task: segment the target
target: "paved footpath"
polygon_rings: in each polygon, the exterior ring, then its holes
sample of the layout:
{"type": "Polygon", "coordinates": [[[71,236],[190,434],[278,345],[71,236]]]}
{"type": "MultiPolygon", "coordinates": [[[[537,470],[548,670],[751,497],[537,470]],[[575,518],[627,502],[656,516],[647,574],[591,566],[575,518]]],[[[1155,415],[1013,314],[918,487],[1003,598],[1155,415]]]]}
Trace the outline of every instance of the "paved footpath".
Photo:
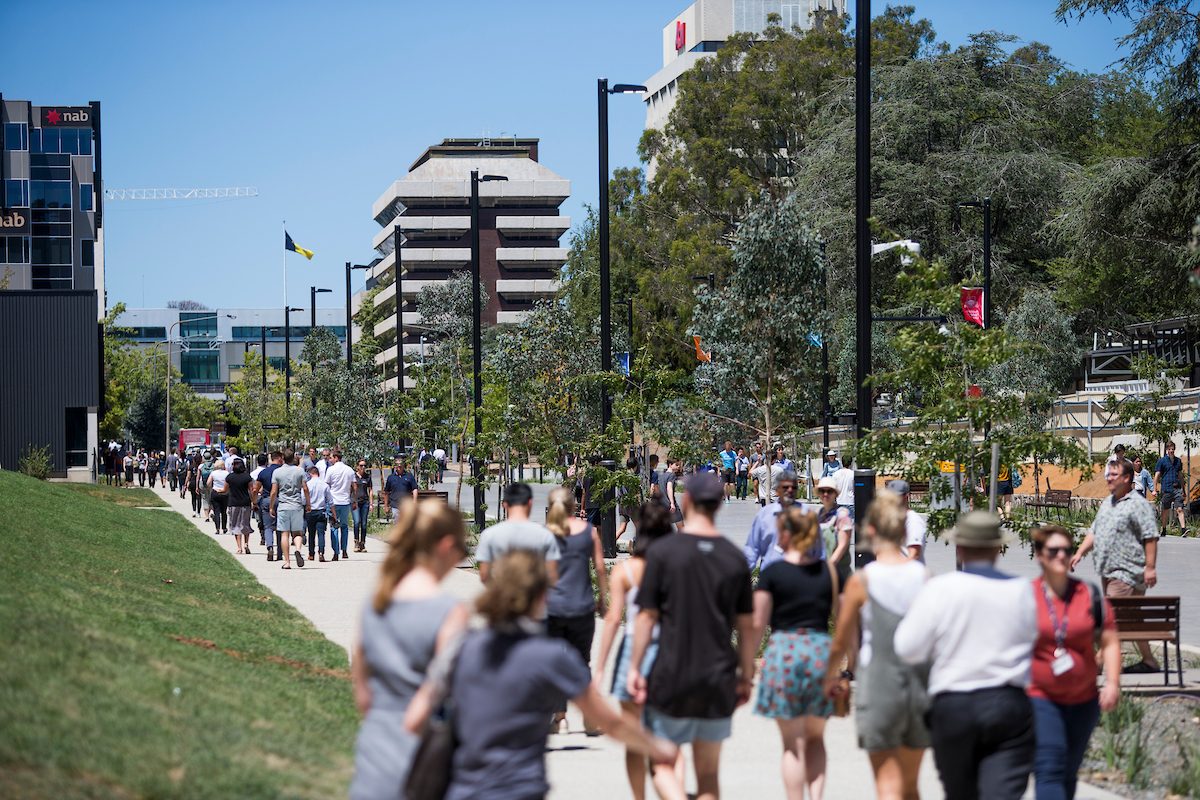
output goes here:
{"type": "MultiPolygon", "coordinates": [[[[194,522],[199,530],[215,539],[268,589],[308,617],[323,634],[349,651],[356,635],[359,615],[375,583],[386,544],[374,539],[368,541],[369,552],[335,563],[306,562],[304,569],[282,570],[277,562],[267,562],[256,531],[251,536],[252,555],[236,556],[233,536],[213,536],[213,526],[191,516],[190,503],[164,488],[155,489],[179,513],[194,522]]],[[[553,800],[608,800],[629,796],[621,745],[609,739],[585,737],[578,713],[572,708],[568,720],[571,733],[550,736],[547,760],[553,800]]],[[[784,797],[779,771],[780,744],[775,723],[751,714],[747,704],[734,715],[734,736],[725,746],[722,761],[722,785],[727,797],[771,800],[784,797]]],[[[856,745],[853,718],[829,720],[826,735],[828,758],[826,797],[833,799],[874,797],[869,759],[856,745]]],[[[467,600],[481,589],[475,571],[462,568],[448,576],[445,585],[450,593],[467,600]]],[[[924,760],[920,778],[921,797],[931,800],[943,797],[930,752],[924,760]]],[[[1083,784],[1076,795],[1081,800],[1115,800],[1117,796],[1083,784]]],[[[746,510],[733,503],[725,517],[737,517],[746,510]]],[[[549,485],[535,487],[539,498],[549,491],[549,485]]],[[[545,508],[540,499],[535,502],[535,509],[545,508]]],[[[597,642],[602,624],[598,624],[597,642]]]]}

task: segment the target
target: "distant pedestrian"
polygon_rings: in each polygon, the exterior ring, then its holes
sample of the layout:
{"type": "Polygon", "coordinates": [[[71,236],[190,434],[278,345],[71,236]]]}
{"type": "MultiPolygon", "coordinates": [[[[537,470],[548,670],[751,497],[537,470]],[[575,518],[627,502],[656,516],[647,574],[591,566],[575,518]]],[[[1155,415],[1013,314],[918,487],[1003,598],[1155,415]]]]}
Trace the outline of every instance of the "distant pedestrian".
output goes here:
{"type": "Polygon", "coordinates": [[[1133,459],[1134,471],[1134,489],[1140,494],[1148,499],[1154,495],[1154,482],[1149,470],[1145,468],[1142,457],[1139,455],[1133,459]]]}
{"type": "Polygon", "coordinates": [[[193,513],[193,518],[199,518],[203,507],[203,490],[201,472],[202,461],[199,455],[193,455],[190,461],[186,475],[186,489],[190,494],[191,505],[193,513]]]}
{"type": "Polygon", "coordinates": [[[650,454],[647,460],[648,464],[648,488],[647,499],[657,501],[661,501],[661,495],[659,481],[660,480],[659,457],[657,454],[650,454]]]}
{"type": "Polygon", "coordinates": [[[330,455],[331,460],[325,474],[325,480],[329,487],[333,503],[332,512],[331,542],[333,553],[332,561],[339,561],[339,550],[342,559],[348,558],[349,541],[351,530],[351,516],[352,496],[355,479],[355,470],[343,462],[341,449],[333,449],[330,455]]]}
{"type": "Polygon", "coordinates": [[[178,487],[180,467],[180,458],[173,447],[170,452],[166,457],[165,467],[168,484],[171,491],[176,491],[178,487]]]}
{"type": "Polygon", "coordinates": [[[150,488],[155,488],[159,473],[161,462],[157,451],[151,451],[147,458],[147,471],[150,488]]]}
{"type": "MultiPolygon", "coordinates": [[[[263,534],[268,561],[282,561],[287,544],[282,534],[277,537],[277,522],[272,505],[273,475],[283,463],[283,452],[276,450],[270,453],[270,463],[265,465],[257,478],[257,487],[258,505],[263,528],[263,534]]],[[[260,463],[266,461],[267,455],[260,455],[260,463]]]]}
{"type": "Polygon", "coordinates": [[[635,479],[639,480],[638,490],[631,490],[622,486],[615,489],[615,497],[620,524],[616,532],[615,540],[619,542],[627,531],[628,525],[636,511],[645,498],[640,479],[640,465],[637,458],[632,456],[626,459],[626,471],[635,479]]]}
{"type": "Polygon", "coordinates": [[[441,588],[441,583],[467,553],[466,532],[461,513],[439,500],[429,500],[408,505],[395,526],[374,594],[362,612],[359,634],[351,664],[356,704],[363,718],[356,742],[355,769],[349,792],[350,800],[396,800],[403,796],[403,789],[419,740],[404,728],[404,716],[413,697],[423,681],[429,662],[465,629],[469,610],[441,588]]]}
{"type": "MultiPolygon", "coordinates": [[[[1107,597],[1143,596],[1157,584],[1156,562],[1159,531],[1152,507],[1148,501],[1132,490],[1133,466],[1129,461],[1111,463],[1106,466],[1106,478],[1111,494],[1109,500],[1101,502],[1091,528],[1070,562],[1071,572],[1087,554],[1095,548],[1095,565],[1107,597]]],[[[1137,641],[1136,645],[1142,660],[1125,668],[1124,672],[1134,674],[1158,672],[1162,669],[1153,654],[1148,641],[1137,641]]]]}
{"type": "Polygon", "coordinates": [[[578,484],[580,491],[577,507],[584,512],[584,516],[593,527],[598,528],[602,523],[603,493],[599,490],[594,490],[594,483],[593,470],[597,468],[600,460],[598,456],[592,456],[587,461],[587,466],[579,477],[578,484]]]}
{"type": "Polygon", "coordinates": [[[774,449],[774,461],[780,465],[783,469],[787,470],[796,471],[794,462],[788,458],[783,445],[776,445],[774,449]]]}
{"type": "Polygon", "coordinates": [[[283,463],[272,473],[271,512],[276,517],[277,531],[284,560],[283,569],[291,569],[291,551],[293,547],[297,566],[302,568],[304,564],[301,548],[304,544],[305,516],[310,507],[310,500],[304,473],[295,463],[295,453],[290,448],[283,451],[283,463]]]}
{"type": "Polygon", "coordinates": [[[806,790],[811,800],[821,800],[824,796],[826,753],[823,737],[826,721],[833,711],[833,705],[822,689],[830,653],[829,618],[836,608],[839,581],[832,565],[812,553],[818,548],[820,534],[816,515],[793,503],[780,513],[777,520],[779,546],[783,556],[761,570],[754,592],[754,634],[751,641],[757,648],[769,623],[771,634],[764,654],[754,713],[776,721],[783,741],[782,770],[785,792],[789,800],[804,800],[806,790]]]}
{"type": "Polygon", "coordinates": [[[908,557],[924,563],[927,534],[927,523],[917,512],[910,509],[909,505],[911,488],[908,482],[901,479],[888,481],[886,488],[896,494],[904,510],[906,535],[905,540],[905,547],[908,557]]]}
{"type": "Polygon", "coordinates": [[[533,497],[532,490],[527,483],[515,482],[505,487],[502,502],[506,519],[485,529],[480,537],[475,554],[481,581],[486,584],[490,577],[492,564],[509,551],[518,549],[531,551],[547,562],[546,570],[552,585],[559,579],[558,562],[561,557],[561,548],[557,538],[546,527],[531,520],[533,497]]]}
{"type": "Polygon", "coordinates": [[[764,459],[750,469],[750,478],[754,480],[756,489],[757,497],[760,506],[765,506],[776,502],[779,498],[777,485],[781,475],[788,471],[782,464],[776,461],[768,465],[764,459]]]}
{"type": "Polygon", "coordinates": [[[367,534],[369,523],[373,492],[372,478],[365,459],[360,459],[357,463],[353,488],[353,508],[355,552],[365,552],[367,534]]]}
{"type": "Polygon", "coordinates": [[[682,462],[672,458],[668,458],[664,469],[660,472],[659,483],[659,493],[660,501],[672,514],[673,520],[677,523],[683,519],[683,513],[676,497],[676,484],[682,471],[682,462]]]}
{"type": "Polygon", "coordinates": [[[416,478],[407,468],[406,460],[397,457],[394,462],[392,471],[384,481],[383,490],[384,502],[388,505],[393,521],[398,517],[398,510],[404,501],[417,498],[418,486],[416,478]]]}
{"type": "Polygon", "coordinates": [[[843,466],[831,475],[838,489],[837,506],[848,511],[852,519],[855,517],[854,474],[853,469],[843,466]]]}
{"type": "MultiPolygon", "coordinates": [[[[557,539],[561,555],[557,565],[558,579],[550,588],[547,600],[547,634],[553,638],[560,638],[579,653],[585,664],[589,663],[595,631],[597,607],[591,572],[595,570],[600,615],[604,616],[608,584],[607,573],[599,534],[593,524],[577,517],[574,498],[570,490],[561,486],[550,491],[545,526],[557,539]]],[[[557,728],[565,721],[565,699],[551,722],[557,728]]],[[[589,720],[585,720],[585,728],[590,731],[589,720]]]]}
{"type": "Polygon", "coordinates": [[[832,698],[847,690],[857,671],[856,696],[856,721],[859,747],[867,750],[874,774],[877,797],[881,800],[918,797],[918,775],[925,748],[930,745],[930,737],[923,718],[927,705],[927,669],[900,662],[894,647],[895,631],[929,577],[926,568],[904,551],[906,510],[895,492],[884,490],[869,507],[864,528],[875,559],[851,576],[844,591],[824,684],[826,694],[832,698]],[[842,662],[848,657],[849,669],[842,671],[842,662]]]}
{"type": "MultiPolygon", "coordinates": [[[[548,732],[547,719],[564,699],[569,699],[604,732],[652,758],[656,764],[673,764],[678,749],[670,743],[650,736],[641,726],[610,707],[593,685],[585,662],[563,642],[546,637],[536,621],[541,616],[550,582],[541,555],[518,549],[497,560],[492,578],[475,604],[478,611],[487,621],[487,629],[467,633],[450,670],[435,663],[428,680],[410,704],[405,724],[413,733],[422,729],[440,693],[435,686],[447,683],[454,702],[453,731],[457,743],[447,800],[467,800],[471,798],[510,798],[520,800],[544,797],[550,788],[546,780],[545,757],[548,732]],[[439,681],[433,677],[452,671],[452,675],[439,681]]],[[[686,797],[679,787],[664,796],[673,800],[682,800],[686,797]]]]}
{"type": "Polygon", "coordinates": [[[729,503],[735,489],[737,476],[737,463],[738,453],[733,449],[732,441],[726,440],[723,448],[718,454],[721,461],[722,471],[722,477],[725,487],[725,503],[729,503]]]}
{"type": "Polygon", "coordinates": [[[750,463],[744,448],[738,448],[737,455],[735,462],[735,496],[740,500],[747,500],[748,490],[750,463]]]}
{"type": "Polygon", "coordinates": [[[147,471],[149,459],[144,449],[139,451],[136,463],[137,474],[139,485],[143,487],[146,485],[147,471]]]}
{"type": "Polygon", "coordinates": [[[830,449],[825,452],[824,460],[822,467],[821,478],[831,477],[843,466],[839,460],[837,450],[830,449]]]}
{"type": "Polygon", "coordinates": [[[234,456],[233,461],[233,470],[225,479],[227,490],[229,525],[233,532],[239,554],[250,554],[251,516],[252,501],[256,500],[254,489],[254,480],[246,469],[244,459],[234,456]]]}
{"type": "MultiPolygon", "coordinates": [[[[598,654],[592,669],[594,684],[598,689],[603,681],[606,665],[624,615],[625,626],[615,663],[611,685],[612,696],[620,702],[623,713],[631,722],[642,720],[645,704],[637,702],[627,687],[627,677],[632,656],[634,625],[639,609],[637,597],[645,566],[645,554],[652,543],[675,532],[670,513],[660,503],[646,502],[636,512],[636,536],[630,558],[621,562],[615,567],[611,582],[611,599],[605,619],[598,654]]],[[[634,800],[644,800],[647,771],[647,761],[644,755],[627,747],[625,762],[634,800]]],[[[658,648],[658,629],[653,632],[641,666],[642,676],[648,676],[655,660],[658,648]]],[[[677,763],[677,775],[682,765],[677,763]]]]}
{"type": "MultiPolygon", "coordinates": [[[[266,469],[269,459],[267,453],[259,453],[256,457],[256,462],[248,473],[251,479],[251,489],[254,500],[251,506],[251,515],[252,521],[257,520],[260,534],[260,545],[266,546],[266,528],[258,501],[261,496],[261,486],[259,480],[261,473],[266,469]]],[[[251,462],[247,462],[247,467],[251,466],[251,462]]],[[[268,556],[272,555],[268,551],[268,556]]]]}
{"type": "Polygon", "coordinates": [[[1033,581],[1038,620],[1038,636],[1034,649],[1029,695],[1033,706],[1037,746],[1034,769],[1038,800],[1069,800],[1075,796],[1078,772],[1101,711],[1112,711],[1120,699],[1121,647],[1112,610],[1099,588],[1070,577],[1069,563],[1074,539],[1064,527],[1048,524],[1031,531],[1034,552],[1042,568],[1042,576],[1033,581]],[[1104,689],[1098,692],[1096,682],[1097,644],[1101,652],[1105,676],[1104,689]]]}
{"type": "Polygon", "coordinates": [[[447,451],[442,447],[437,445],[432,454],[437,466],[436,482],[440,483],[444,482],[444,475],[447,464],[447,451]]]}
{"type": "Polygon", "coordinates": [[[205,450],[202,457],[202,461],[199,472],[200,474],[200,483],[202,506],[202,514],[204,522],[209,522],[212,513],[211,490],[211,485],[209,478],[214,468],[214,457],[211,450],[205,450]]]}
{"type": "Polygon", "coordinates": [[[319,466],[315,464],[309,468],[306,482],[309,498],[309,508],[305,516],[307,531],[308,560],[318,560],[325,563],[326,529],[333,515],[333,500],[328,484],[320,476],[319,466]]]}
{"type": "Polygon", "coordinates": [[[122,465],[124,476],[124,486],[132,486],[134,480],[135,464],[135,459],[131,453],[126,452],[122,459],[122,465]]]}
{"type": "Polygon", "coordinates": [[[1154,476],[1154,483],[1161,507],[1161,523],[1165,532],[1171,509],[1175,509],[1180,528],[1180,536],[1188,536],[1184,510],[1184,496],[1185,492],[1182,461],[1175,455],[1176,447],[1174,441],[1168,441],[1165,453],[1156,464],[1154,476]]]}
{"type": "MultiPolygon", "coordinates": [[[[638,593],[639,613],[636,623],[633,652],[627,675],[627,689],[637,702],[646,702],[647,729],[679,745],[691,743],[699,798],[713,800],[719,796],[719,768],[721,743],[730,736],[733,710],[750,698],[754,673],[755,643],[750,572],[740,551],[717,531],[715,517],[724,497],[723,485],[712,473],[697,473],[688,479],[683,499],[684,521],[677,534],[661,539],[646,554],[646,565],[638,593]],[[648,679],[643,675],[642,664],[653,638],[655,625],[660,626],[658,655],[648,679]],[[736,629],[738,644],[735,650],[731,636],[736,629]]],[[[670,762],[654,764],[654,783],[661,789],[677,781],[670,762]]]]}
{"type": "Polygon", "coordinates": [[[210,501],[212,512],[212,519],[216,529],[214,534],[219,535],[228,532],[228,489],[226,479],[230,473],[225,467],[225,461],[217,458],[207,480],[210,493],[210,501]]]}
{"type": "Polygon", "coordinates": [[[1037,635],[1036,607],[1027,580],[1004,575],[993,566],[1006,540],[999,517],[984,511],[973,511],[961,517],[949,534],[963,571],[936,576],[922,587],[895,633],[894,650],[901,661],[911,665],[930,664],[928,693],[933,697],[927,717],[937,767],[947,797],[1017,800],[1025,794],[1035,755],[1033,708],[1025,692],[1029,679],[1033,644],[1037,635]]]}
{"type": "Polygon", "coordinates": [[[817,492],[821,505],[817,512],[817,518],[821,533],[821,540],[825,550],[827,560],[835,566],[842,588],[848,582],[852,569],[852,545],[854,529],[854,523],[848,511],[837,505],[838,488],[836,482],[832,477],[824,477],[817,482],[817,492]]]}

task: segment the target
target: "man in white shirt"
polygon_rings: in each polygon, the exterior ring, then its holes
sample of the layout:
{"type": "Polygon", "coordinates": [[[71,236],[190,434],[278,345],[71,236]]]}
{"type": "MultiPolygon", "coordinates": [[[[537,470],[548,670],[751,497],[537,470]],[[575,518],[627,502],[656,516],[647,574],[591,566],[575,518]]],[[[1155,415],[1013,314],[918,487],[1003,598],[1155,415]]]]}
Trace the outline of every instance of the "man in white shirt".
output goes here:
{"type": "Polygon", "coordinates": [[[342,559],[348,559],[348,542],[350,534],[350,515],[352,491],[356,478],[355,470],[343,462],[342,453],[338,448],[330,453],[330,464],[326,470],[324,480],[328,484],[333,503],[333,520],[330,533],[333,553],[332,560],[336,562],[339,558],[339,546],[342,559]]]}
{"type": "Polygon", "coordinates": [[[931,704],[928,719],[936,764],[947,797],[1017,800],[1024,795],[1033,765],[1035,746],[1033,711],[1026,693],[1037,630],[1035,597],[1028,580],[1011,577],[996,570],[994,564],[1006,539],[998,517],[983,510],[965,514],[949,533],[963,570],[934,577],[923,586],[893,637],[896,655],[907,664],[930,664],[929,685],[931,704]]]}
{"type": "Polygon", "coordinates": [[[925,548],[927,532],[927,523],[919,514],[911,510],[909,506],[910,487],[907,481],[899,479],[887,482],[886,488],[896,493],[900,498],[901,504],[906,510],[906,536],[905,547],[908,557],[925,563],[925,548]]]}
{"type": "Polygon", "coordinates": [[[434,449],[432,454],[438,466],[437,483],[443,483],[447,460],[447,454],[444,448],[439,446],[434,449]]]}
{"type": "Polygon", "coordinates": [[[310,506],[305,518],[308,536],[309,561],[317,559],[318,548],[320,562],[325,562],[325,540],[326,529],[332,510],[332,499],[328,485],[319,475],[319,467],[315,464],[309,468],[306,483],[310,500],[310,506]]]}
{"type": "Polygon", "coordinates": [[[831,475],[838,488],[837,506],[848,510],[853,519],[855,510],[854,489],[854,470],[844,465],[831,475]]]}
{"type": "Polygon", "coordinates": [[[316,463],[320,477],[324,479],[328,468],[331,462],[331,452],[329,448],[324,448],[321,452],[321,458],[316,463]]]}

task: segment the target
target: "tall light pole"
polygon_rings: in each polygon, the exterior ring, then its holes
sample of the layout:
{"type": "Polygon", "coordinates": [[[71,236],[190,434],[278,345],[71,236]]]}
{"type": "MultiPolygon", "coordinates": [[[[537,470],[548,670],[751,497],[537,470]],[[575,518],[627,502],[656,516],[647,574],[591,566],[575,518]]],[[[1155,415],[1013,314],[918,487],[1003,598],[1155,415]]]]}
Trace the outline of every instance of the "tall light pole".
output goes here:
{"type": "Polygon", "coordinates": [[[855,233],[856,273],[856,437],[863,438],[872,427],[871,391],[867,381],[871,373],[872,333],[871,288],[871,236],[869,223],[871,206],[871,33],[871,0],[856,0],[855,13],[856,68],[855,77],[855,124],[856,140],[855,159],[856,181],[855,233]]]}
{"type": "Polygon", "coordinates": [[[291,375],[290,352],[290,313],[303,311],[303,308],[286,306],[284,310],[285,366],[285,413],[290,415],[290,385],[291,375]]]}
{"type": "Polygon", "coordinates": [[[346,297],[345,301],[346,321],[346,353],[347,367],[352,366],[352,317],[351,304],[352,292],[351,279],[353,270],[365,270],[370,268],[370,265],[355,265],[348,261],[345,264],[345,277],[346,297]]]}
{"type": "MultiPolygon", "coordinates": [[[[314,286],[310,286],[310,323],[309,334],[311,335],[315,330],[317,326],[316,317],[316,295],[322,293],[332,293],[332,289],[322,288],[318,288],[314,286]]],[[[311,406],[315,410],[317,403],[314,385],[314,390],[311,394],[311,406]]],[[[316,368],[315,360],[311,365],[312,374],[315,376],[316,368]]]]}
{"type": "MultiPolygon", "coordinates": [[[[480,175],[476,168],[470,171],[471,266],[472,282],[472,327],[474,448],[478,448],[482,433],[482,355],[481,336],[482,310],[480,294],[481,283],[480,270],[479,203],[479,182],[508,181],[507,176],[495,175],[480,175]]],[[[479,482],[479,459],[476,453],[472,458],[472,477],[476,479],[473,490],[475,526],[481,531],[486,523],[483,514],[483,493],[479,482]]]]}
{"type": "Polygon", "coordinates": [[[959,207],[981,208],[983,216],[983,273],[984,293],[983,313],[984,329],[989,328],[992,320],[991,262],[991,197],[985,197],[980,200],[960,202],[959,207]]]}
{"type": "MultiPolygon", "coordinates": [[[[608,373],[612,371],[611,297],[609,230],[608,96],[612,94],[645,93],[648,87],[632,84],[616,84],[610,88],[607,78],[598,78],[597,84],[599,195],[599,255],[601,372],[608,373]]],[[[616,512],[613,503],[613,493],[610,489],[605,494],[601,530],[601,541],[605,557],[612,558],[616,556],[616,512]]],[[[601,430],[606,432],[612,416],[612,400],[606,385],[601,393],[601,430]]],[[[601,463],[611,470],[617,465],[609,458],[601,463]]]]}

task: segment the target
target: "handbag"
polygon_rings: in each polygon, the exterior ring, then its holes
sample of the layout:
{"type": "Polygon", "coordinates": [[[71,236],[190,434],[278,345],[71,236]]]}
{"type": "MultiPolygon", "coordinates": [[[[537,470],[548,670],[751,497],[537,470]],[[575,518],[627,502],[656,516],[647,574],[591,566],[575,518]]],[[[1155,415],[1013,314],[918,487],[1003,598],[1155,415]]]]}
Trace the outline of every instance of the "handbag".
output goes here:
{"type": "Polygon", "coordinates": [[[445,679],[446,692],[442,698],[439,709],[432,716],[423,732],[408,773],[404,790],[404,800],[443,800],[448,790],[451,780],[453,758],[458,745],[454,730],[454,700],[449,690],[461,650],[462,636],[451,645],[453,649],[445,679]]]}

